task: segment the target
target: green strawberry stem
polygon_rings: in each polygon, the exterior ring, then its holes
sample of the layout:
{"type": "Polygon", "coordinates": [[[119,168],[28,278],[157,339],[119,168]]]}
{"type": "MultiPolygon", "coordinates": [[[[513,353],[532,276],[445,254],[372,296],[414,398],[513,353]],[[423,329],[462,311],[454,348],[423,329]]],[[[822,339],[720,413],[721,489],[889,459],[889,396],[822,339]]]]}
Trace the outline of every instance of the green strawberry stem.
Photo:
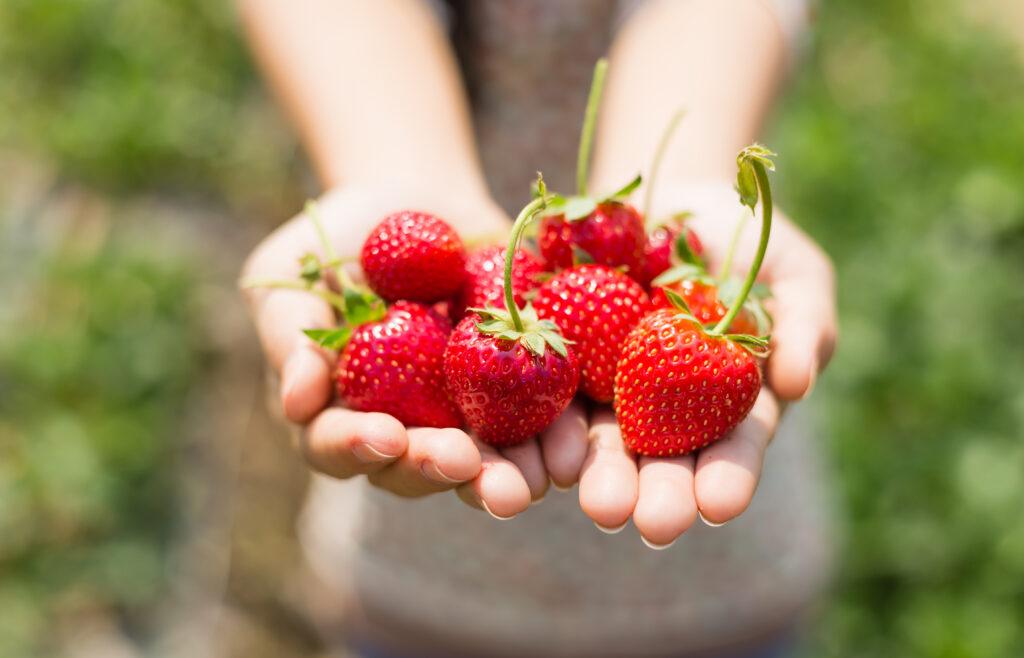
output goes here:
{"type": "Polygon", "coordinates": [[[319,212],[318,204],[312,200],[308,200],[305,205],[305,212],[313,223],[320,243],[329,265],[335,274],[342,290],[364,291],[354,282],[345,270],[344,265],[345,260],[339,258],[333,245],[328,237],[319,212]]]}
{"type": "Polygon", "coordinates": [[[739,293],[725,315],[711,331],[712,335],[723,335],[742,308],[755,282],[763,261],[768,244],[771,227],[773,204],[765,163],[772,167],[771,162],[767,157],[771,153],[760,147],[749,147],[740,154],[740,191],[743,202],[753,208],[757,200],[757,191],[761,193],[762,213],[762,225],[757,252],[739,293]],[[744,166],[752,168],[753,176],[756,181],[756,189],[752,191],[743,189],[744,181],[744,166]],[[751,151],[756,148],[760,151],[751,151]]]}
{"type": "Polygon", "coordinates": [[[521,332],[526,331],[514,298],[512,279],[514,255],[523,233],[530,222],[537,213],[546,206],[546,193],[542,179],[539,179],[540,196],[534,199],[521,210],[513,225],[509,244],[505,257],[504,280],[504,296],[507,309],[511,317],[515,330],[521,332]]]}
{"type": "Polygon", "coordinates": [[[723,281],[728,278],[731,271],[734,258],[737,247],[744,228],[748,219],[754,214],[752,210],[751,213],[743,212],[735,228],[727,251],[719,272],[719,279],[723,281]]]}
{"type": "Polygon", "coordinates": [[[587,196],[587,184],[589,173],[589,162],[598,109],[600,102],[607,70],[608,62],[606,58],[601,58],[596,63],[589,93],[580,140],[577,164],[577,195],[582,196],[587,196]]]}
{"type": "Polygon", "coordinates": [[[687,112],[683,109],[679,109],[673,114],[665,128],[658,142],[652,162],[646,178],[646,186],[643,205],[643,215],[648,231],[655,229],[650,213],[655,181],[668,146],[681,120],[687,112]]]}
{"type": "Polygon", "coordinates": [[[313,294],[319,297],[336,308],[340,312],[344,313],[345,309],[345,301],[343,297],[332,291],[320,288],[314,288],[309,282],[296,280],[249,279],[241,283],[243,288],[265,288],[288,289],[299,290],[313,294]]]}

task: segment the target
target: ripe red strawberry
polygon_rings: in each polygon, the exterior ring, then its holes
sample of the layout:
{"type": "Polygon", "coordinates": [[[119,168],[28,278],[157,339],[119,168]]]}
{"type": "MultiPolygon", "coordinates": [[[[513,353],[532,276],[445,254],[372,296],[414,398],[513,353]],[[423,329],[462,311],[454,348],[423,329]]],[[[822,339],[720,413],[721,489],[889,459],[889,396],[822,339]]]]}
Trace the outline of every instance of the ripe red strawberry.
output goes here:
{"type": "Polygon", "coordinates": [[[556,323],[565,337],[574,343],[573,347],[579,359],[581,371],[581,389],[594,400],[600,402],[611,402],[613,398],[615,368],[621,355],[623,342],[630,331],[650,309],[650,300],[640,284],[618,270],[603,265],[587,264],[563,271],[542,285],[534,301],[538,316],[556,323]]]}
{"type": "Polygon", "coordinates": [[[516,445],[534,436],[556,419],[568,405],[576,391],[580,368],[574,353],[562,344],[561,352],[555,348],[561,341],[557,339],[538,351],[531,344],[537,336],[542,345],[552,337],[542,334],[556,332],[553,326],[545,328],[527,308],[522,315],[528,333],[517,335],[503,331],[490,334],[480,329],[494,323],[507,322],[507,318],[484,321],[475,313],[468,315],[456,327],[451,336],[445,355],[445,368],[449,392],[461,410],[470,429],[484,442],[497,447],[516,445]]]}
{"type": "Polygon", "coordinates": [[[428,303],[439,301],[460,291],[464,281],[466,255],[462,241],[452,227],[442,220],[430,214],[412,211],[401,211],[388,216],[372,230],[363,246],[361,254],[361,265],[370,287],[386,300],[395,301],[401,299],[428,303]]]}
{"type": "Polygon", "coordinates": [[[743,308],[753,287],[768,244],[772,215],[771,191],[768,185],[767,170],[773,168],[770,151],[756,144],[743,150],[738,157],[737,189],[743,204],[754,210],[759,198],[763,198],[762,227],[757,252],[749,270],[729,308],[714,326],[706,326],[693,315],[685,300],[669,288],[662,291],[675,308],[661,308],[646,316],[627,337],[616,375],[614,408],[627,448],[639,454],[653,456],[673,456],[687,454],[721,439],[745,418],[754,405],[761,386],[761,373],[755,355],[766,356],[768,345],[766,338],[749,335],[725,333],[743,308]]]}
{"type": "MultiPolygon", "coordinates": [[[[457,299],[453,304],[452,317],[461,318],[467,308],[482,308],[487,307],[504,308],[503,282],[506,248],[501,246],[490,246],[470,253],[465,263],[466,281],[457,299]]],[[[513,259],[512,286],[516,304],[522,306],[525,302],[524,295],[536,289],[543,271],[543,265],[540,259],[531,252],[524,249],[517,249],[513,259]]]]}
{"type": "MultiPolygon", "coordinates": [[[[683,279],[683,280],[652,288],[651,299],[654,308],[675,308],[664,292],[664,288],[668,288],[680,296],[686,303],[694,317],[702,324],[706,325],[716,323],[725,316],[728,308],[718,299],[718,291],[714,285],[695,279],[683,279]]],[[[731,333],[756,335],[761,332],[756,317],[748,308],[742,308],[728,329],[731,333]]]]}
{"type": "Polygon", "coordinates": [[[579,365],[575,354],[569,349],[555,324],[538,318],[536,311],[528,304],[521,310],[513,296],[512,275],[517,246],[526,226],[547,203],[547,194],[542,178],[537,179],[538,196],[521,211],[512,228],[509,246],[505,253],[507,275],[503,275],[502,289],[505,308],[476,309],[459,323],[452,335],[445,353],[445,370],[449,392],[461,410],[469,427],[482,441],[495,446],[510,446],[523,442],[541,431],[562,413],[576,392],[579,376],[579,365]]]}
{"type": "Polygon", "coordinates": [[[351,409],[387,413],[409,426],[460,427],[463,421],[457,407],[447,394],[443,367],[444,353],[452,325],[432,309],[415,303],[401,301],[388,308],[383,318],[357,326],[339,355],[336,373],[337,390],[340,397],[351,409]]]}
{"type": "Polygon", "coordinates": [[[550,272],[569,268],[581,261],[617,267],[624,267],[631,276],[640,277],[643,271],[645,237],[642,219],[636,209],[629,205],[616,201],[606,201],[597,205],[592,212],[579,219],[568,219],[563,213],[545,218],[541,225],[538,239],[540,251],[550,272]]]}
{"type": "Polygon", "coordinates": [[[761,385],[761,375],[756,359],[745,347],[725,337],[709,335],[697,322],[676,310],[662,308],[646,316],[627,338],[618,367],[615,386],[615,411],[627,447],[637,454],[663,457],[687,454],[722,438],[747,416],[756,399],[761,385]]]}
{"type": "Polygon", "coordinates": [[[639,175],[622,188],[610,194],[597,196],[588,194],[587,186],[590,151],[608,62],[602,58],[596,64],[589,94],[578,150],[576,179],[576,194],[571,196],[554,195],[547,200],[548,214],[541,224],[538,237],[539,248],[547,270],[555,272],[585,262],[624,268],[629,275],[635,278],[642,275],[643,253],[646,238],[642,219],[636,208],[624,202],[642,182],[639,175]]]}
{"type": "Polygon", "coordinates": [[[695,232],[677,223],[673,222],[659,226],[648,234],[645,246],[643,266],[638,280],[646,287],[650,287],[652,281],[659,275],[669,269],[672,265],[672,252],[679,235],[685,231],[685,235],[690,251],[698,257],[703,256],[703,246],[695,232]]]}

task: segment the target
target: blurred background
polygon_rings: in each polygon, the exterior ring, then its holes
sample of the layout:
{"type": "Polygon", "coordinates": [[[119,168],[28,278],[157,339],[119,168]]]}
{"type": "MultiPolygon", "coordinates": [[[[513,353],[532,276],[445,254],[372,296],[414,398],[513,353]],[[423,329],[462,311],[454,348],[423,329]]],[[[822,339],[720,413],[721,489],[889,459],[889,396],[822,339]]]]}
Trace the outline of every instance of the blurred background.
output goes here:
{"type": "MultiPolygon", "coordinates": [[[[291,530],[307,477],[264,409],[259,354],[233,282],[248,248],[317,190],[293,138],[261,88],[237,31],[230,3],[195,0],[5,0],[0,6],[0,656],[192,656],[214,645],[223,656],[320,656],[325,652],[296,610],[293,573],[299,561],[291,530]]],[[[833,256],[840,274],[842,345],[817,394],[819,419],[845,515],[837,581],[816,615],[807,656],[982,658],[1024,655],[1024,346],[1018,338],[1024,315],[1024,8],[1018,0],[823,0],[804,65],[794,78],[765,139],[779,153],[781,202],[833,256]]]]}

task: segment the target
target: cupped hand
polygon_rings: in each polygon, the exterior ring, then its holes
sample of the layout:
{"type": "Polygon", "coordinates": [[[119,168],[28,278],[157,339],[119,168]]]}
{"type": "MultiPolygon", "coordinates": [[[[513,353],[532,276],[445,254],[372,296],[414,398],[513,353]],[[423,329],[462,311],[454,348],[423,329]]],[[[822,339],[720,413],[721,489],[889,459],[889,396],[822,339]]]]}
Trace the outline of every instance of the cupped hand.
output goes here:
{"type": "MultiPolygon", "coordinates": [[[[335,398],[333,375],[337,355],[321,348],[303,335],[302,329],[330,327],[337,321],[328,303],[305,291],[281,289],[245,289],[246,295],[267,360],[280,379],[280,402],[284,417],[299,426],[298,445],[311,468],[338,479],[366,475],[371,484],[403,496],[416,497],[452,489],[466,502],[502,519],[514,516],[545,495],[549,480],[544,458],[552,459],[558,482],[572,485],[579,471],[558,467],[564,459],[560,445],[566,443],[579,450],[586,435],[586,423],[581,408],[574,406],[540,438],[514,448],[499,451],[484,444],[460,429],[406,427],[394,417],[381,413],[364,413],[344,408],[335,398]]],[[[342,188],[328,193],[317,203],[325,229],[340,258],[355,260],[369,230],[389,213],[404,209],[426,210],[448,220],[467,242],[504,239],[510,221],[491,200],[425,189],[360,187],[342,188]]],[[[298,215],[275,231],[254,250],[243,270],[242,280],[298,280],[301,256],[309,252],[321,254],[314,227],[305,215],[298,215]]],[[[351,274],[358,279],[358,269],[350,263],[351,274]]]]}
{"type": "MultiPolygon", "coordinates": [[[[817,375],[831,357],[837,335],[833,269],[828,258],[814,242],[776,209],[771,239],[759,279],[769,285],[773,296],[766,304],[774,319],[771,344],[772,352],[766,364],[766,382],[750,414],[729,436],[696,453],[678,458],[637,458],[626,450],[611,407],[595,407],[589,415],[589,432],[585,443],[566,448],[567,454],[583,455],[578,463],[580,508],[602,529],[614,533],[632,519],[645,542],[655,548],[666,547],[688,529],[700,514],[709,525],[723,524],[744,512],[752,501],[760,477],[764,457],[786,403],[805,397],[812,389],[817,375]]],[[[672,190],[660,205],[665,214],[686,210],[695,212],[689,224],[697,233],[706,250],[705,256],[712,273],[718,274],[738,221],[750,211],[741,207],[731,186],[718,183],[672,190]]],[[[740,237],[732,269],[742,278],[755,255],[761,211],[755,220],[749,218],[740,237]]]]}

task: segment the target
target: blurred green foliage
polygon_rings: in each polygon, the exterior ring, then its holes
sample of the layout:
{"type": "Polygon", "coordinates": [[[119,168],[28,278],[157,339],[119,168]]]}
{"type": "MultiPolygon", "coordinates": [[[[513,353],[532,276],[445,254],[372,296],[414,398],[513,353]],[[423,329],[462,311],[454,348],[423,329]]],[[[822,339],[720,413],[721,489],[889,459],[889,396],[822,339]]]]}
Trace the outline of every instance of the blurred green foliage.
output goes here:
{"type": "MultiPolygon", "coordinates": [[[[841,499],[849,518],[836,593],[825,607],[810,656],[995,658],[1024,655],[1024,459],[1024,348],[1016,336],[1024,319],[1024,76],[1019,58],[1002,38],[963,17],[969,0],[823,0],[815,40],[766,141],[780,153],[780,199],[833,256],[840,276],[842,346],[820,390],[822,430],[835,464],[841,499]]],[[[109,241],[99,251],[79,252],[52,245],[18,261],[6,235],[0,261],[23,282],[23,294],[5,298],[0,324],[0,655],[45,652],[51,612],[89,602],[119,610],[130,627],[165,591],[164,559],[173,526],[173,447],[189,385],[199,375],[203,341],[188,301],[195,293],[194,263],[166,258],[152,242],[109,241]]],[[[175,189],[253,208],[294,193],[292,143],[259,96],[227,4],[197,0],[6,0],[0,8],[0,143],[54,163],[62,174],[111,193],[175,189]]]]}
{"type": "Polygon", "coordinates": [[[199,374],[204,337],[195,312],[195,267],[179,254],[175,260],[159,257],[148,242],[127,243],[114,237],[89,249],[31,239],[34,230],[15,235],[13,225],[0,225],[0,272],[5,302],[0,324],[0,656],[53,655],[61,617],[85,615],[96,610],[116,610],[129,632],[140,632],[167,591],[165,565],[178,518],[176,511],[175,471],[187,394],[199,374]]]}
{"type": "Polygon", "coordinates": [[[816,48],[780,111],[770,143],[780,152],[781,199],[834,257],[840,276],[841,348],[824,382],[822,422],[832,453],[849,521],[837,592],[820,630],[815,656],[922,656],[940,658],[1024,656],[1024,492],[1024,346],[1017,335],[1024,319],[1024,99],[1024,68],[1006,40],[964,20],[961,4],[943,0],[822,2],[816,48]]]}
{"type": "Polygon", "coordinates": [[[112,192],[133,192],[149,189],[210,198],[251,208],[271,205],[268,211],[284,213],[297,205],[291,173],[295,162],[293,141],[259,91],[247,53],[240,43],[232,2],[196,0],[5,0],[0,12],[0,142],[55,160],[64,174],[112,192]]]}

